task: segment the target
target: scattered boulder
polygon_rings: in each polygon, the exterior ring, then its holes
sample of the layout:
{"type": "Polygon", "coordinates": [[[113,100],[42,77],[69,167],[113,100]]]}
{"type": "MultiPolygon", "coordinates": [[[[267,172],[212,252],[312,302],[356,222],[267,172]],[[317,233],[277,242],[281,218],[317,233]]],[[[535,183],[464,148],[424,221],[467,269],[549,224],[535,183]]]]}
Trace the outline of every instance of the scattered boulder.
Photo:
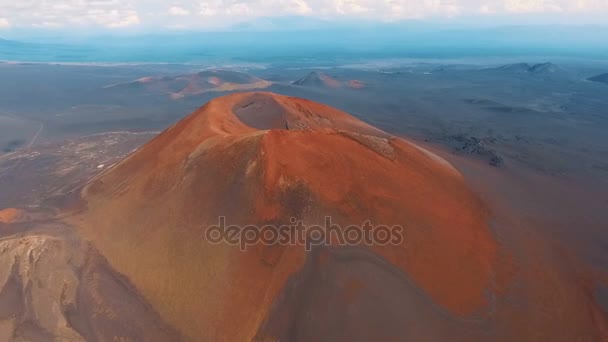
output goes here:
{"type": "Polygon", "coordinates": [[[503,158],[493,149],[487,146],[487,143],[493,143],[497,140],[495,138],[481,139],[477,137],[464,134],[455,135],[449,136],[449,139],[457,144],[454,144],[454,150],[459,153],[472,155],[481,157],[488,161],[489,164],[495,167],[503,167],[505,163],[503,158]]]}

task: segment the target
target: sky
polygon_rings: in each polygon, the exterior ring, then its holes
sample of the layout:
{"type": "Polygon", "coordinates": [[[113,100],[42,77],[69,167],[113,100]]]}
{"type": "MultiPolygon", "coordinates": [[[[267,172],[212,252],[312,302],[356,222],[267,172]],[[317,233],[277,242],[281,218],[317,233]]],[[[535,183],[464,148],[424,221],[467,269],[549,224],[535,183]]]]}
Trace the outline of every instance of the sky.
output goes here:
{"type": "Polygon", "coordinates": [[[608,0],[0,0],[0,35],[3,30],[35,29],[42,30],[65,30],[82,29],[118,31],[175,30],[219,30],[229,28],[240,23],[275,17],[303,17],[318,20],[360,22],[393,22],[411,20],[433,20],[441,22],[486,22],[517,23],[523,19],[564,24],[608,24],[608,0]]]}

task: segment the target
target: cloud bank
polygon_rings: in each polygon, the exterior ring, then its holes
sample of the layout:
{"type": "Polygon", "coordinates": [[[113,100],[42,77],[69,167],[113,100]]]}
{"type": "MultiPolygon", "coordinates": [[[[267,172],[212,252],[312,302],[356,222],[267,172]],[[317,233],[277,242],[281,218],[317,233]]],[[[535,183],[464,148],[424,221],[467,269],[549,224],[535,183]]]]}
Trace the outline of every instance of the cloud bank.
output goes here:
{"type": "Polygon", "coordinates": [[[192,29],[222,27],[259,18],[285,16],[307,16],[324,19],[336,19],[382,21],[395,21],[411,19],[442,18],[452,18],[476,16],[525,15],[559,15],[563,16],[608,15],[608,0],[175,0],[171,1],[161,0],[0,0],[0,29],[7,29],[13,27],[38,27],[42,28],[86,26],[113,29],[132,27],[178,27],[192,29]]]}

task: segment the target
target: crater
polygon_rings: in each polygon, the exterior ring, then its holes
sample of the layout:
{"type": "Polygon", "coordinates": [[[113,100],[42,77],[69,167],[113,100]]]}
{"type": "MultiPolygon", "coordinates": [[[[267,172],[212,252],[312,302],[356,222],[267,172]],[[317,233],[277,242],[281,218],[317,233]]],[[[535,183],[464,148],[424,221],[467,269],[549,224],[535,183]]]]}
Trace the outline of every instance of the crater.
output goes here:
{"type": "Polygon", "coordinates": [[[250,127],[262,130],[278,129],[281,130],[288,130],[287,110],[271,97],[263,94],[252,94],[252,95],[238,103],[236,105],[233,109],[234,113],[241,122],[250,127]]]}

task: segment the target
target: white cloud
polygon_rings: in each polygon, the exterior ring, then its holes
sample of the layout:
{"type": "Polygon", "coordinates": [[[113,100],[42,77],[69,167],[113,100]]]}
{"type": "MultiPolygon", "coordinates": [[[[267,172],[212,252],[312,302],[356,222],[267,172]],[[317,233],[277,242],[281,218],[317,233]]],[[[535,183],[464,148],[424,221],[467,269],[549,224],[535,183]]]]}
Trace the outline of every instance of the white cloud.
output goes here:
{"type": "Polygon", "coordinates": [[[313,11],[306,1],[302,0],[295,0],[291,2],[291,10],[292,12],[300,15],[304,15],[312,13],[313,11]]]}
{"type": "Polygon", "coordinates": [[[5,0],[0,0],[0,12],[10,18],[13,26],[51,27],[80,26],[100,26],[110,28],[132,26],[140,23],[138,12],[132,4],[127,1],[116,0],[5,0]]]}
{"type": "Polygon", "coordinates": [[[168,29],[177,31],[182,30],[187,30],[188,28],[188,26],[180,24],[174,24],[170,25],[167,25],[166,28],[168,29]]]}
{"type": "Polygon", "coordinates": [[[50,29],[59,28],[63,26],[62,24],[55,22],[43,21],[45,22],[38,23],[31,25],[37,28],[45,28],[50,29]]]}
{"type": "Polygon", "coordinates": [[[309,15],[317,17],[330,18],[347,17],[383,20],[395,20],[413,18],[422,18],[430,16],[438,16],[451,17],[461,13],[463,6],[459,3],[464,0],[247,0],[207,0],[199,2],[199,14],[206,17],[224,18],[222,20],[239,20],[257,17],[299,15],[309,15]]]}
{"type": "Polygon", "coordinates": [[[0,29],[9,28],[11,25],[7,18],[0,18],[0,29]]]}
{"type": "Polygon", "coordinates": [[[549,16],[559,14],[566,16],[572,15],[601,17],[608,15],[608,0],[174,0],[170,1],[164,0],[0,0],[0,27],[54,27],[93,26],[111,28],[118,28],[138,26],[147,27],[173,27],[196,28],[220,27],[264,17],[295,16],[306,16],[331,20],[338,19],[394,21],[409,19],[442,18],[449,18],[461,16],[517,16],[525,14],[535,14],[549,16]]]}
{"type": "Polygon", "coordinates": [[[519,13],[532,13],[555,12],[560,12],[564,9],[556,1],[550,0],[505,0],[505,7],[506,11],[510,12],[519,13]]]}
{"type": "Polygon", "coordinates": [[[139,16],[135,13],[134,13],[122,18],[120,18],[112,19],[111,21],[103,23],[101,24],[109,28],[117,28],[130,26],[139,24],[140,22],[139,16]]]}
{"type": "Polygon", "coordinates": [[[497,12],[495,8],[493,6],[486,4],[485,4],[481,6],[479,10],[479,13],[487,15],[495,14],[497,12]]]}
{"type": "Polygon", "coordinates": [[[362,2],[364,1],[350,0],[335,0],[335,11],[339,14],[343,15],[369,13],[372,9],[367,6],[369,5],[362,2]]]}
{"type": "Polygon", "coordinates": [[[174,16],[185,16],[190,15],[190,12],[187,10],[179,6],[173,6],[168,10],[169,15],[174,16]]]}
{"type": "Polygon", "coordinates": [[[201,2],[198,7],[198,15],[205,17],[206,23],[213,24],[220,24],[239,22],[261,17],[300,15],[316,15],[315,10],[311,5],[311,1],[303,0],[253,0],[247,1],[211,0],[201,2]]]}

